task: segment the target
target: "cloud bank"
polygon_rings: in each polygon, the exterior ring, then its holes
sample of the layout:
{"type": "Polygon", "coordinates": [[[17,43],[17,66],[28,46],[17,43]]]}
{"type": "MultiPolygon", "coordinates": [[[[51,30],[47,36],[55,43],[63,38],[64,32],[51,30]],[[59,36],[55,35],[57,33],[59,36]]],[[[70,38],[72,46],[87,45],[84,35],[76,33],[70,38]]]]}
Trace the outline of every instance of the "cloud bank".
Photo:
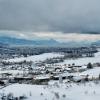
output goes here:
{"type": "Polygon", "coordinates": [[[5,30],[9,30],[34,31],[58,31],[67,33],[72,32],[92,31],[100,32],[100,8],[99,3],[100,5],[100,0],[0,0],[0,29],[5,30]]]}
{"type": "Polygon", "coordinates": [[[66,36],[66,40],[75,39],[76,41],[76,38],[81,40],[82,38],[85,39],[90,38],[88,39],[92,40],[100,38],[100,8],[99,3],[100,5],[100,0],[0,0],[0,30],[2,30],[8,32],[8,33],[0,32],[1,35],[5,35],[7,34],[14,35],[18,37],[29,38],[34,37],[32,38],[36,38],[38,37],[43,38],[43,36],[46,38],[54,38],[54,36],[57,40],[59,38],[62,40],[63,37],[64,41],[66,36]],[[90,32],[91,36],[87,34],[88,35],[84,34],[88,32],[90,32]],[[73,34],[71,33],[83,33],[81,34],[73,34]],[[97,34],[99,35],[94,35],[97,34]]]}
{"type": "Polygon", "coordinates": [[[64,34],[60,32],[26,32],[12,31],[0,31],[0,35],[2,36],[6,36],[21,38],[30,40],[31,38],[31,40],[36,39],[54,39],[60,42],[75,41],[95,41],[100,40],[100,34],[87,34],[73,33],[68,33],[64,34]]]}

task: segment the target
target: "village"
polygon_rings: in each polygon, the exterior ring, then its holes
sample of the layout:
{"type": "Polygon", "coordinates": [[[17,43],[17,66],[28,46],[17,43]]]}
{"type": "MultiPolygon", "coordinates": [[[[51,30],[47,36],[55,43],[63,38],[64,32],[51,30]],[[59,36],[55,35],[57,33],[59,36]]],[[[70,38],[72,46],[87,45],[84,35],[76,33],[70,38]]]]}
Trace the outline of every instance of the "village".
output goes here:
{"type": "MultiPolygon", "coordinates": [[[[59,52],[58,49],[58,48],[53,52],[49,52],[37,55],[18,56],[14,56],[6,59],[7,58],[3,57],[0,62],[0,88],[1,90],[7,87],[12,86],[15,84],[28,84],[33,86],[37,85],[42,86],[52,86],[48,84],[59,82],[57,83],[60,84],[71,84],[71,83],[75,84],[79,83],[79,84],[98,81],[100,80],[100,53],[99,49],[97,49],[93,47],[92,48],[82,47],[81,49],[79,48],[67,48],[65,52],[62,48],[59,52]],[[55,52],[57,50],[58,52],[55,52]]],[[[21,96],[14,98],[11,93],[8,93],[6,97],[2,91],[1,94],[1,100],[22,100],[26,99],[26,96],[21,96]]],[[[43,95],[43,93],[40,94],[43,95]]],[[[54,99],[56,100],[58,98],[54,99]]],[[[57,93],[56,96],[58,95],[57,93]]],[[[63,97],[65,96],[64,94],[63,97]]],[[[30,94],[31,96],[31,93],[30,94]]]]}

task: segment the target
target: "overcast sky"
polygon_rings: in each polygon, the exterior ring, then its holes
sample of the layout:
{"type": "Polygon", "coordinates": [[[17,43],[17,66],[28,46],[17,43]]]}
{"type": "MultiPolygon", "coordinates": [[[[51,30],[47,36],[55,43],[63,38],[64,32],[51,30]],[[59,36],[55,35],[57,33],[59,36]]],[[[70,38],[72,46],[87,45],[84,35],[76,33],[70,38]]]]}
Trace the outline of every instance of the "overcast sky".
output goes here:
{"type": "Polygon", "coordinates": [[[0,35],[8,35],[22,38],[26,38],[30,39],[35,38],[51,38],[61,40],[88,40],[88,38],[91,40],[95,40],[100,39],[100,0],[0,0],[0,31],[1,29],[0,35]],[[93,32],[90,34],[85,34],[88,32],[93,32]]]}

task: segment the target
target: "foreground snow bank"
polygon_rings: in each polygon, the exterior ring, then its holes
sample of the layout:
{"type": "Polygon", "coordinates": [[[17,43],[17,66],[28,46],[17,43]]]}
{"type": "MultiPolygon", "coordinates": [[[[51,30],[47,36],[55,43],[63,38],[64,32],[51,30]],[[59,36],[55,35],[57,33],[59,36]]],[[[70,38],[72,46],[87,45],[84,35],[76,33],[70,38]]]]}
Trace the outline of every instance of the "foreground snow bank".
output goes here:
{"type": "Polygon", "coordinates": [[[100,83],[96,84],[92,82],[88,83],[82,84],[73,84],[75,83],[68,84],[70,83],[66,84],[57,84],[59,85],[55,84],[46,86],[39,85],[41,86],[35,85],[31,85],[19,84],[15,84],[7,87],[2,90],[0,90],[0,92],[5,91],[3,92],[7,94],[9,93],[13,93],[15,97],[16,96],[26,95],[27,96],[27,100],[59,100],[57,99],[62,100],[81,100],[79,99],[84,100],[100,100],[100,83]]]}

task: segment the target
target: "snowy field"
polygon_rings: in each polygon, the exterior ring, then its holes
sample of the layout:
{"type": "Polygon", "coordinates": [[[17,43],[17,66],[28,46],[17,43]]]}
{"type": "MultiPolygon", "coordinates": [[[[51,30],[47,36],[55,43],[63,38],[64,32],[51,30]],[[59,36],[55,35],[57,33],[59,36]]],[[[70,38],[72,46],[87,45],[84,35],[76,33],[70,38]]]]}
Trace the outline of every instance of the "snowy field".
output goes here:
{"type": "Polygon", "coordinates": [[[5,94],[12,93],[13,93],[15,97],[21,96],[23,95],[27,96],[27,99],[25,100],[81,100],[79,99],[84,100],[100,100],[100,83],[98,84],[96,84],[92,82],[88,83],[82,84],[73,84],[75,83],[67,84],[51,85],[45,86],[32,85],[20,84],[16,84],[12,85],[0,90],[0,93],[4,92],[5,94]]]}
{"type": "MultiPolygon", "coordinates": [[[[43,53],[45,54],[31,56],[27,57],[24,57],[11,59],[5,60],[7,61],[14,62],[18,62],[26,60],[27,61],[31,61],[35,62],[47,60],[45,59],[49,58],[58,57],[65,56],[57,53],[43,53]]],[[[67,64],[71,64],[75,63],[75,65],[87,65],[89,62],[94,63],[100,62],[100,50],[97,54],[96,52],[94,57],[87,57],[75,59],[70,59],[63,61],[65,62],[58,63],[59,66],[59,64],[62,65],[67,64]]]]}
{"type": "Polygon", "coordinates": [[[43,61],[47,59],[48,58],[59,57],[63,56],[63,55],[56,53],[43,53],[45,54],[31,56],[27,57],[24,57],[11,59],[6,60],[6,61],[13,62],[18,62],[26,60],[27,61],[34,61],[32,62],[39,61],[43,61]]]}
{"type": "Polygon", "coordinates": [[[75,63],[75,65],[87,65],[90,61],[92,64],[95,63],[100,62],[100,52],[97,53],[96,52],[94,57],[87,57],[75,59],[64,60],[66,61],[59,63],[57,63],[62,65],[65,64],[71,64],[75,63]]]}

